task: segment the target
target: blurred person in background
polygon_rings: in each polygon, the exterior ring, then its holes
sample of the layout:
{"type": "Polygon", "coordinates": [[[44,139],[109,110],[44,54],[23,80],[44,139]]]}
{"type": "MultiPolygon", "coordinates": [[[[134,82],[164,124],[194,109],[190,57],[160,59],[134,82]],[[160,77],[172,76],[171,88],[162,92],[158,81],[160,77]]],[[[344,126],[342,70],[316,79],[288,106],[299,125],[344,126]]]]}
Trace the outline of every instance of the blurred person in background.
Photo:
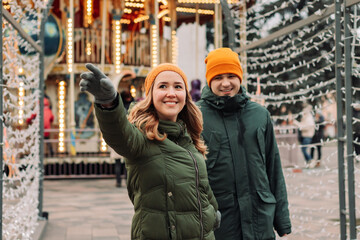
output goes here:
{"type": "Polygon", "coordinates": [[[131,94],[130,91],[126,90],[125,90],[123,91],[122,91],[120,95],[122,99],[125,109],[128,110],[130,106],[130,105],[134,100],[134,99],[131,94]]]}
{"type": "Polygon", "coordinates": [[[294,120],[294,125],[295,125],[299,128],[299,132],[300,138],[299,140],[301,145],[301,150],[303,154],[305,161],[305,168],[309,168],[315,165],[311,163],[312,158],[308,151],[308,147],[312,142],[313,137],[315,133],[315,122],[314,118],[312,114],[312,106],[310,105],[306,105],[303,109],[303,114],[301,118],[300,122],[295,119],[294,120]]]}
{"type": "MultiPolygon", "coordinates": [[[[43,110],[44,117],[44,138],[45,140],[49,140],[50,138],[50,132],[47,130],[50,130],[52,128],[52,124],[54,120],[54,116],[51,109],[50,108],[50,102],[48,98],[44,97],[44,101],[43,99],[44,105],[44,112],[43,110]]],[[[54,154],[54,153],[51,142],[46,142],[46,155],[49,155],[51,158],[54,154]]],[[[34,113],[27,119],[26,120],[27,124],[29,125],[33,123],[33,121],[37,115],[38,114],[34,113]]]]}
{"type": "Polygon", "coordinates": [[[325,119],[321,111],[322,110],[317,110],[315,114],[315,122],[316,126],[315,129],[315,133],[312,139],[312,144],[315,144],[311,147],[310,156],[311,154],[311,159],[313,159],[312,163],[311,168],[316,167],[320,167],[322,154],[322,142],[324,138],[324,131],[325,127],[324,123],[325,119]],[[315,161],[314,157],[315,147],[317,150],[317,158],[315,161]]]}
{"type": "Polygon", "coordinates": [[[201,81],[198,79],[196,79],[191,81],[191,89],[190,93],[193,101],[196,102],[199,100],[200,100],[201,96],[201,81]]]}

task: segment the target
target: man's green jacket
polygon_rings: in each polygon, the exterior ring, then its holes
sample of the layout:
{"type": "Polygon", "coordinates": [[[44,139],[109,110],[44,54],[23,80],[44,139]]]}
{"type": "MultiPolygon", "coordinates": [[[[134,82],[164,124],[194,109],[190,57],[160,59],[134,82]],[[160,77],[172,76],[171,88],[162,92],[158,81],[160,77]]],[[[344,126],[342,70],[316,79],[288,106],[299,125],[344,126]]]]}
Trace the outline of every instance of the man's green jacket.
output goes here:
{"type": "Polygon", "coordinates": [[[118,153],[126,158],[126,165],[128,172],[127,188],[129,196],[134,206],[135,213],[132,222],[131,239],[151,239],[162,240],[175,239],[190,240],[200,239],[211,240],[215,239],[213,231],[216,219],[217,203],[209,185],[204,157],[195,147],[182,121],[174,122],[160,121],[159,131],[168,135],[165,141],[150,140],[137,128],[128,122],[124,108],[120,99],[120,104],[113,110],[100,109],[99,105],[95,107],[97,117],[103,137],[107,143],[118,153]]]}
{"type": "Polygon", "coordinates": [[[284,179],[277,145],[269,112],[260,105],[247,99],[245,88],[241,87],[241,92],[233,97],[224,96],[220,97],[214,94],[208,86],[203,88],[201,100],[197,103],[203,114],[204,124],[203,137],[208,147],[207,163],[209,182],[219,205],[219,210],[222,214],[221,228],[215,231],[216,238],[223,240],[237,239],[252,240],[275,239],[274,228],[280,236],[291,232],[286,187],[284,179]]]}

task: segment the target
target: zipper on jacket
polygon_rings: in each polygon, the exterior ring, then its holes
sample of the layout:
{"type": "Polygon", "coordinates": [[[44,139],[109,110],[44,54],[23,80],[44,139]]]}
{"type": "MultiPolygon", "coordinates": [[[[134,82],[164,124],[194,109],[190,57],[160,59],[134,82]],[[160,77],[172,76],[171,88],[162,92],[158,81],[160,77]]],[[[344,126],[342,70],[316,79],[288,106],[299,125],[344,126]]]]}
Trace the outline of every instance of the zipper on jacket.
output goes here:
{"type": "MultiPolygon", "coordinates": [[[[196,174],[196,184],[197,198],[199,206],[199,210],[200,224],[200,231],[201,229],[200,235],[200,239],[202,240],[203,238],[203,230],[204,232],[203,222],[202,209],[200,197],[199,186],[199,171],[198,167],[197,162],[190,150],[184,148],[189,154],[193,160],[195,168],[196,174]]],[[[184,130],[182,127],[182,125],[178,123],[181,129],[184,130]]],[[[175,140],[174,142],[178,145],[180,146],[178,142],[175,140]]]]}
{"type": "Polygon", "coordinates": [[[203,222],[202,209],[200,197],[199,186],[199,171],[198,167],[197,162],[192,153],[187,149],[186,149],[190,155],[194,162],[195,169],[196,171],[196,184],[197,198],[199,205],[199,210],[200,222],[201,232],[200,239],[203,239],[203,230],[204,232],[203,226],[203,222]]]}

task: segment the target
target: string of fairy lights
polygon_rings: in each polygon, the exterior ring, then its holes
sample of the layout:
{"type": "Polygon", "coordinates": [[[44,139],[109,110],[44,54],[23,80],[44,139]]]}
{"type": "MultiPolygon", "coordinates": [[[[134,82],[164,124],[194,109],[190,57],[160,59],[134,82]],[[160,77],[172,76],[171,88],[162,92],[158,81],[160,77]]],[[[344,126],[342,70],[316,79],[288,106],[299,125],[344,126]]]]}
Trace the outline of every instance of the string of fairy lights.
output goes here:
{"type": "MultiPolygon", "coordinates": [[[[310,39],[310,40],[303,43],[289,46],[289,49],[285,51],[281,51],[274,53],[266,54],[266,57],[262,56],[258,57],[254,56],[248,58],[251,62],[255,62],[251,65],[260,65],[262,68],[266,68],[269,65],[273,65],[275,64],[288,62],[288,61],[297,57],[301,54],[307,51],[315,49],[318,50],[320,45],[325,43],[328,41],[332,41],[334,40],[333,36],[333,32],[328,32],[328,30],[325,31],[327,32],[322,32],[324,35],[315,36],[315,37],[310,39]],[[313,44],[307,47],[307,43],[311,41],[313,44]],[[320,41],[316,41],[316,37],[322,39],[320,41]],[[289,51],[293,52],[289,55],[288,53],[289,51]]],[[[252,67],[250,64],[250,66],[247,67],[252,67]]]]}
{"type": "MultiPolygon", "coordinates": [[[[335,163],[337,157],[335,132],[336,128],[335,47],[335,19],[334,14],[291,32],[260,46],[246,51],[246,58],[240,59],[247,69],[245,74],[250,98],[262,104],[272,112],[272,119],[275,124],[283,122],[291,123],[295,119],[301,118],[305,113],[301,108],[305,103],[313,105],[312,116],[321,111],[325,118],[315,124],[315,130],[325,126],[325,137],[321,142],[308,145],[308,147],[325,146],[333,146],[333,152],[323,152],[320,169],[304,171],[312,180],[308,183],[288,185],[289,195],[302,199],[319,198],[323,199],[338,198],[338,191],[330,192],[325,185],[337,183],[337,167],[335,163]],[[287,109],[284,115],[280,110],[283,106],[287,109]],[[312,193],[306,196],[305,193],[312,193]]],[[[328,6],[323,4],[322,10],[316,11],[315,7],[323,2],[319,0],[306,1],[306,5],[300,10],[295,9],[301,0],[279,1],[260,0],[247,10],[246,29],[236,29],[236,36],[247,33],[247,40],[236,39],[243,46],[248,45],[270,34],[271,29],[281,29],[285,24],[289,25],[308,17],[310,12],[318,16],[322,15],[328,6]]],[[[310,221],[313,226],[318,226],[321,237],[325,236],[329,239],[337,239],[340,234],[329,229],[339,229],[338,222],[330,222],[322,217],[328,214],[338,216],[338,209],[330,209],[325,206],[320,208],[311,206],[292,206],[290,201],[291,218],[293,222],[293,231],[296,236],[301,236],[305,239],[319,239],[319,236],[307,234],[307,227],[310,221]]],[[[360,74],[360,57],[357,56],[360,49],[360,20],[358,15],[359,4],[355,4],[352,9],[350,16],[351,22],[350,31],[352,35],[351,51],[353,81],[359,83],[360,74]]],[[[278,138],[279,151],[300,151],[302,145],[285,138],[278,138]]],[[[275,126],[276,131],[284,131],[288,134],[299,127],[294,125],[282,126],[275,126]]],[[[355,99],[359,100],[360,85],[356,85],[351,88],[355,99]]],[[[287,179],[297,179],[297,173],[285,170],[284,172],[287,179]]],[[[241,9],[232,4],[232,16],[239,16],[241,9]]],[[[360,180],[357,176],[354,189],[360,189],[360,180]]],[[[353,126],[360,123],[360,119],[353,116],[353,126]]],[[[360,170],[359,165],[355,165],[355,176],[359,175],[360,170]]],[[[353,139],[353,145],[360,145],[360,139],[353,139]]],[[[242,19],[235,19],[234,23],[240,26],[242,19]]],[[[356,201],[360,200],[360,193],[356,193],[356,201]]],[[[298,159],[296,164],[301,164],[304,160],[298,159]]],[[[354,151],[353,157],[360,159],[354,151]]],[[[355,214],[360,215],[359,208],[355,214]]]]}
{"type": "MultiPolygon", "coordinates": [[[[321,0],[308,1],[304,7],[300,12],[297,7],[301,0],[291,0],[289,1],[283,1],[280,6],[273,5],[273,9],[268,11],[261,15],[255,17],[251,17],[247,18],[248,26],[256,22],[257,26],[261,26],[266,18],[271,17],[282,11],[286,11],[283,17],[279,22],[279,26],[284,26],[282,25],[292,23],[299,18],[306,17],[309,10],[314,8],[314,4],[321,2],[321,0]],[[288,9],[293,9],[296,11],[295,13],[288,9]],[[292,12],[291,14],[289,13],[287,14],[286,12],[292,12]]],[[[269,2],[260,4],[262,3],[258,2],[252,7],[248,10],[248,14],[260,11],[264,8],[264,6],[269,4],[269,2]]],[[[250,33],[254,33],[257,31],[254,29],[246,29],[250,33]]],[[[319,11],[315,14],[322,15],[322,10],[317,10],[319,11]]],[[[323,6],[326,7],[326,5],[323,6]]]]}
{"type": "MultiPolygon", "coordinates": [[[[2,47],[3,53],[3,107],[4,111],[1,116],[3,121],[3,166],[5,171],[2,173],[3,183],[2,204],[3,204],[2,217],[2,235],[4,239],[30,239],[37,227],[38,215],[38,203],[39,181],[40,172],[39,165],[40,158],[39,143],[40,136],[39,105],[40,93],[39,88],[40,64],[39,55],[28,42],[21,38],[16,29],[8,22],[3,18],[3,38],[3,43],[2,47]],[[28,53],[24,55],[19,49],[28,53]]],[[[31,27],[32,34],[39,34],[42,9],[46,8],[46,3],[41,0],[35,0],[31,2],[6,1],[5,11],[9,11],[14,19],[21,25],[24,24],[31,27]],[[32,7],[33,3],[37,8],[32,7]]]]}

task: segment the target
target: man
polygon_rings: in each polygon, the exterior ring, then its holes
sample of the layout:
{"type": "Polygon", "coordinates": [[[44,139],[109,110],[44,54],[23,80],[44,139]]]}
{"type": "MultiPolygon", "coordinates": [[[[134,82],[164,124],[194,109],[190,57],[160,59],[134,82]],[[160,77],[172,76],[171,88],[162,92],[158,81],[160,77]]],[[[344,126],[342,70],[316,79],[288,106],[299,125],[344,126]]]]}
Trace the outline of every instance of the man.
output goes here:
{"type": "Polygon", "coordinates": [[[207,164],[209,181],[218,203],[222,218],[220,228],[215,231],[216,239],[227,240],[250,240],[275,239],[274,227],[280,237],[291,233],[291,225],[289,217],[287,194],[277,145],[269,113],[264,107],[248,99],[245,88],[241,86],[243,74],[238,55],[229,48],[221,48],[210,52],[205,60],[206,66],[206,77],[208,85],[203,88],[201,99],[198,103],[203,114],[204,124],[203,137],[208,147],[207,164]]]}

